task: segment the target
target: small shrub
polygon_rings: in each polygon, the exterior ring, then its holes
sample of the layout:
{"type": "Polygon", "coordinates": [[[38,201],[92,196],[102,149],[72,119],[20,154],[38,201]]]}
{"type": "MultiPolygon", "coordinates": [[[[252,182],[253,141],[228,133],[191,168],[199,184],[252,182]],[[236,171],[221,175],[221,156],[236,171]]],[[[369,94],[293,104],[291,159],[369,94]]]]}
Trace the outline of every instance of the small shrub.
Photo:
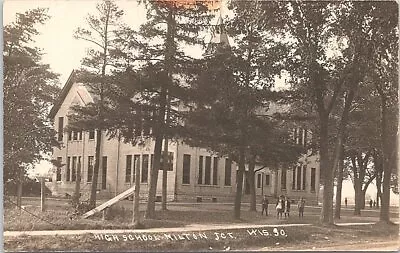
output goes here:
{"type": "Polygon", "coordinates": [[[76,202],[76,200],[71,200],[70,202],[74,210],[73,215],[76,216],[81,215],[91,210],[89,202],[89,200],[81,201],[76,202]]]}
{"type": "Polygon", "coordinates": [[[128,220],[132,218],[132,210],[126,209],[125,207],[116,205],[118,206],[113,206],[109,207],[106,211],[106,219],[109,220],[125,220],[125,222],[128,218],[128,220]]]}

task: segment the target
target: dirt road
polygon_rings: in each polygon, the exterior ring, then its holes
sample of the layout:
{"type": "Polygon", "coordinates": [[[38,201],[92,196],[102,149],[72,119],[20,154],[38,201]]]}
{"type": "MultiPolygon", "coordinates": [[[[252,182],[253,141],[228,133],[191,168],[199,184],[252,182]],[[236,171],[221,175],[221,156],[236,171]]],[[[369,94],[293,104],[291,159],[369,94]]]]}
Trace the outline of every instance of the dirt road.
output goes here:
{"type": "Polygon", "coordinates": [[[336,243],[330,244],[329,246],[325,246],[320,243],[318,244],[298,245],[294,247],[287,247],[281,248],[273,247],[265,247],[257,249],[252,249],[249,251],[269,251],[272,249],[275,251],[299,250],[306,251],[354,251],[393,251],[398,252],[400,248],[400,240],[391,240],[389,241],[365,241],[345,242],[344,244],[336,243]]]}

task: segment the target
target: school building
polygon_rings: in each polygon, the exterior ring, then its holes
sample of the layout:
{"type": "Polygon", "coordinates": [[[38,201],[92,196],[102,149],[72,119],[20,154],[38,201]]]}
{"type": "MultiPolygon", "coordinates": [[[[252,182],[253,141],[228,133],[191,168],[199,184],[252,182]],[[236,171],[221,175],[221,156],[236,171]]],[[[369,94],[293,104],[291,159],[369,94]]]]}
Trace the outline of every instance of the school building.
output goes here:
{"type": "MultiPolygon", "coordinates": [[[[168,149],[169,153],[169,163],[167,183],[167,193],[169,201],[208,201],[225,202],[234,200],[236,186],[236,175],[238,168],[237,164],[224,157],[221,157],[209,152],[205,149],[187,145],[181,141],[170,141],[168,149]]],[[[76,104],[83,106],[93,101],[93,96],[84,84],[75,82],[75,74],[73,70],[50,114],[53,121],[61,147],[53,149],[53,159],[57,159],[63,165],[60,169],[54,168],[53,178],[48,184],[54,195],[61,196],[70,195],[74,193],[77,171],[79,167],[81,170],[81,190],[84,195],[90,191],[93,172],[96,140],[94,131],[85,132],[65,131],[68,121],[68,114],[72,111],[71,107],[76,104]]],[[[133,186],[135,170],[140,170],[141,196],[146,196],[148,187],[153,158],[154,141],[144,139],[136,145],[126,143],[116,138],[110,139],[103,133],[99,174],[97,187],[99,198],[111,198],[133,186]]],[[[274,197],[283,194],[293,199],[305,197],[308,203],[317,201],[319,189],[320,173],[318,156],[307,154],[301,158],[296,166],[289,168],[266,168],[262,164],[256,165],[255,172],[256,193],[259,198],[264,195],[274,197]]],[[[307,130],[298,128],[293,131],[293,136],[299,145],[305,145],[312,136],[307,130]]],[[[246,171],[243,190],[244,202],[250,193],[246,171]]],[[[160,169],[157,186],[157,196],[161,196],[162,173],[160,169]]]]}

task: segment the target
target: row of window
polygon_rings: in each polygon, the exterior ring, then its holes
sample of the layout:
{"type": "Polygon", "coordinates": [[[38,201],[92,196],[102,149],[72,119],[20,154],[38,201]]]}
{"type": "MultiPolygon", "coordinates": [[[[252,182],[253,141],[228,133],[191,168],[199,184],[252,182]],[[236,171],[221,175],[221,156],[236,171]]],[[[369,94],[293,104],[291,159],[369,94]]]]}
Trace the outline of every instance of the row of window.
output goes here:
{"type": "MultiPolygon", "coordinates": [[[[148,183],[148,177],[149,171],[153,166],[154,159],[154,155],[144,154],[142,155],[138,154],[133,155],[126,155],[125,180],[126,183],[135,183],[135,173],[137,169],[141,169],[140,178],[141,183],[148,183]]],[[[168,160],[166,165],[167,167],[167,171],[173,171],[173,158],[174,152],[168,152],[168,160]]],[[[160,170],[164,168],[163,156],[161,159],[161,163],[160,170]]]]}
{"type": "MultiPolygon", "coordinates": [[[[147,136],[151,135],[152,131],[152,129],[149,124],[145,123],[146,122],[141,122],[137,124],[136,124],[134,128],[135,133],[141,134],[145,136],[147,136]]],[[[59,117],[58,119],[58,123],[57,140],[59,141],[63,141],[64,135],[64,117],[59,117]]],[[[82,140],[82,131],[69,131],[68,134],[68,139],[69,141],[74,140],[82,140]]],[[[90,129],[89,134],[89,140],[91,140],[95,139],[95,131],[90,129]]]]}
{"type": "MultiPolygon", "coordinates": [[[[256,186],[257,188],[261,188],[262,182],[262,174],[257,174],[257,181],[256,186]]],[[[270,175],[268,174],[265,175],[264,184],[265,186],[269,186],[270,184],[270,175]]]]}
{"type": "MultiPolygon", "coordinates": [[[[199,156],[198,165],[198,170],[197,185],[218,185],[218,168],[219,168],[218,164],[220,159],[218,157],[204,156],[199,156]]],[[[183,165],[182,184],[190,184],[191,164],[191,155],[187,154],[184,154],[183,159],[183,165]]],[[[231,186],[232,161],[229,159],[225,159],[225,171],[224,186],[231,186]]]]}
{"type": "MultiPolygon", "coordinates": [[[[64,117],[59,117],[58,119],[58,123],[57,140],[59,141],[63,141],[64,135],[64,117]]],[[[69,141],[74,140],[82,140],[82,135],[83,135],[82,131],[69,131],[68,134],[68,139],[69,141]]],[[[94,130],[90,130],[89,133],[89,140],[93,140],[95,137],[95,132],[94,130]]]]}
{"type": "MultiPolygon", "coordinates": [[[[125,183],[134,183],[136,178],[134,178],[136,169],[141,169],[140,183],[148,183],[148,178],[149,170],[153,165],[154,154],[135,154],[137,155],[126,155],[126,164],[125,183]]],[[[218,185],[218,169],[219,157],[199,156],[199,161],[197,184],[202,185],[218,185]]],[[[81,170],[81,175],[84,175],[81,165],[82,161],[81,156],[67,156],[65,172],[67,182],[73,182],[77,180],[78,170],[81,170]]],[[[292,190],[305,190],[306,186],[306,174],[307,168],[305,165],[292,169],[292,190]]],[[[190,184],[191,164],[191,155],[184,153],[183,160],[183,165],[182,184],[190,184]]],[[[225,159],[224,186],[231,186],[232,162],[230,159],[225,159]]],[[[87,165],[87,174],[86,182],[92,182],[94,166],[94,156],[88,156],[87,165]]],[[[105,185],[107,166],[107,156],[102,156],[102,175],[103,185],[105,185]]],[[[287,173],[286,169],[282,169],[281,180],[281,189],[286,191],[287,173]]],[[[311,168],[311,191],[315,191],[316,168],[311,168]]],[[[167,166],[168,171],[173,171],[173,152],[169,152],[167,166]]],[[[262,174],[257,174],[256,188],[261,188],[262,183],[262,174]]],[[[56,180],[61,182],[62,178],[61,169],[57,169],[56,180]]],[[[264,185],[270,186],[270,175],[266,174],[265,177],[264,185]]],[[[62,162],[62,157],[56,157],[60,165],[62,162]]],[[[164,168],[162,160],[160,169],[164,168]]]]}
{"type": "Polygon", "coordinates": [[[299,145],[301,145],[306,148],[309,141],[308,133],[307,129],[298,128],[294,128],[293,130],[292,137],[295,143],[299,145]]]}
{"type": "MultiPolygon", "coordinates": [[[[297,168],[293,168],[292,171],[292,190],[306,190],[306,172],[307,168],[304,164],[304,166],[298,166],[297,168]]],[[[316,191],[315,186],[316,186],[315,182],[316,178],[316,168],[311,168],[311,182],[310,189],[312,191],[316,191]]],[[[282,190],[286,190],[287,173],[286,169],[282,169],[281,180],[281,188],[282,190]]]]}
{"type": "MultiPolygon", "coordinates": [[[[82,163],[82,156],[68,156],[66,161],[65,174],[65,182],[75,182],[77,179],[78,172],[80,169],[81,178],[83,174],[84,176],[84,172],[81,165],[82,163]]],[[[87,164],[87,168],[86,181],[88,182],[92,182],[94,167],[94,156],[88,156],[87,164]]],[[[107,165],[107,156],[102,156],[102,185],[106,185],[107,165]]],[[[56,181],[62,181],[62,173],[60,168],[57,168],[56,181]]],[[[59,164],[62,164],[62,157],[57,157],[59,164]]]]}
{"type": "Polygon", "coordinates": [[[292,169],[292,190],[305,190],[306,184],[306,172],[307,166],[305,165],[301,166],[303,167],[299,166],[296,168],[292,169]]]}
{"type": "MultiPolygon", "coordinates": [[[[69,131],[68,134],[68,139],[69,141],[74,140],[82,140],[82,138],[83,132],[81,131],[69,131]]],[[[89,133],[89,140],[94,140],[95,138],[95,131],[93,130],[91,130],[87,133],[89,133]]]]}

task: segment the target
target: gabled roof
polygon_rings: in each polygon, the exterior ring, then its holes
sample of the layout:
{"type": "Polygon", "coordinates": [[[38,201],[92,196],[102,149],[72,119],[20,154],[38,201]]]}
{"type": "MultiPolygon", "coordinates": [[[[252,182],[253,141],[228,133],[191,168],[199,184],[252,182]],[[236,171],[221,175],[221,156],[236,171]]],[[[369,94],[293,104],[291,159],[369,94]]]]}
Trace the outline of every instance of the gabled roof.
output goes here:
{"type": "Polygon", "coordinates": [[[53,119],[60,108],[62,104],[66,97],[74,82],[75,74],[76,73],[73,69],[65,84],[61,91],[60,95],[59,95],[49,113],[48,117],[52,119],[53,119]]]}

